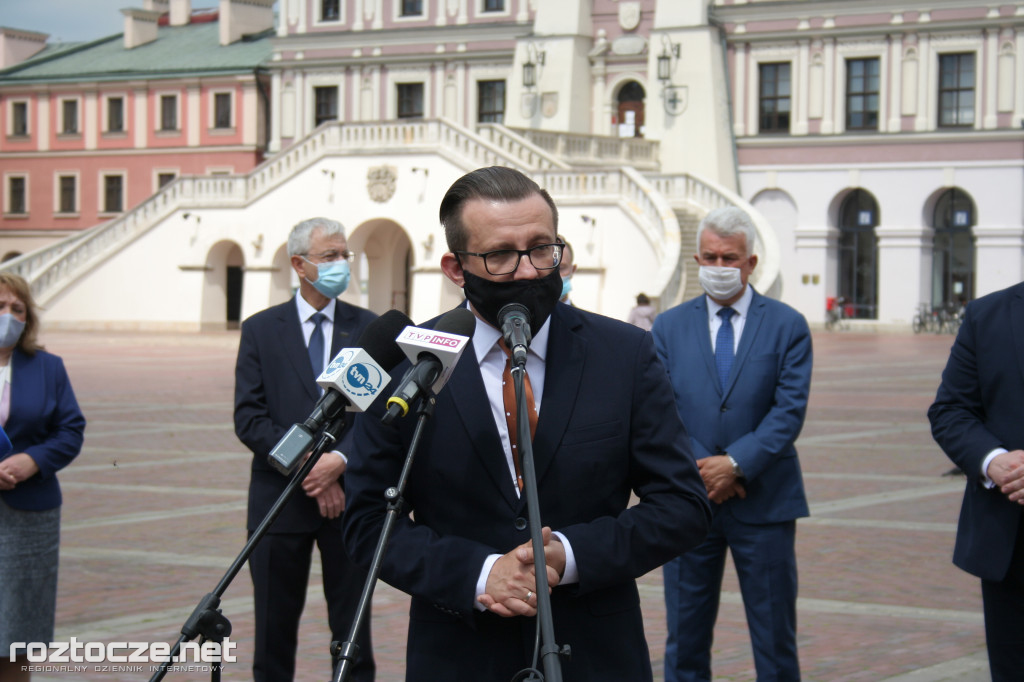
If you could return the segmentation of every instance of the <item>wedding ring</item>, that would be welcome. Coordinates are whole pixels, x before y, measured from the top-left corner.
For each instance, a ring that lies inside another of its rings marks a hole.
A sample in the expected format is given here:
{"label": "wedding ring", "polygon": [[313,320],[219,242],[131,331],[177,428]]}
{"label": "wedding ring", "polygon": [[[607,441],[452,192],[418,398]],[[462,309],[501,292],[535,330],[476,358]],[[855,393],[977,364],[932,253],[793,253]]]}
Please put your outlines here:
{"label": "wedding ring", "polygon": [[525,602],[528,602],[533,598],[534,594],[532,591],[528,591]]}

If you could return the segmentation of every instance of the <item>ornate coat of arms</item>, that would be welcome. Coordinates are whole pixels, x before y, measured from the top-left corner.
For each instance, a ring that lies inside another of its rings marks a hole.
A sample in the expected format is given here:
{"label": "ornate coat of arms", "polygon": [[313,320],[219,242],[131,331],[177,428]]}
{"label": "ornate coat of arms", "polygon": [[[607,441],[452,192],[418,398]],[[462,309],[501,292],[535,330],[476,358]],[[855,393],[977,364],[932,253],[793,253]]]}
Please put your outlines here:
{"label": "ornate coat of arms", "polygon": [[368,170],[367,177],[367,190],[370,197],[373,201],[380,203],[384,203],[391,199],[395,192],[397,176],[397,167],[385,165],[384,166],[372,167]]}

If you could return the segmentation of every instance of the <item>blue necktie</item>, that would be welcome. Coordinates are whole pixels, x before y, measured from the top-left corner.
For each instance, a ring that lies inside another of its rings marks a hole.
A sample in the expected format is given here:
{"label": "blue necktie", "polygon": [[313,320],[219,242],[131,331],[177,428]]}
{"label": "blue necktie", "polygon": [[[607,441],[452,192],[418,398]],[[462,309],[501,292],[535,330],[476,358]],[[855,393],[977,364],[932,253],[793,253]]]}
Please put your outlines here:
{"label": "blue necktie", "polygon": [[314,375],[314,377],[318,377],[322,372],[324,364],[324,357],[325,341],[324,334],[321,324],[326,319],[326,315],[318,312],[313,315],[310,319],[314,326],[308,345],[308,351]]}
{"label": "blue necktie", "polygon": [[721,387],[724,392],[734,359],[734,332],[730,318],[737,312],[730,307],[720,309],[717,314],[721,317],[721,323],[716,338],[715,359]]}

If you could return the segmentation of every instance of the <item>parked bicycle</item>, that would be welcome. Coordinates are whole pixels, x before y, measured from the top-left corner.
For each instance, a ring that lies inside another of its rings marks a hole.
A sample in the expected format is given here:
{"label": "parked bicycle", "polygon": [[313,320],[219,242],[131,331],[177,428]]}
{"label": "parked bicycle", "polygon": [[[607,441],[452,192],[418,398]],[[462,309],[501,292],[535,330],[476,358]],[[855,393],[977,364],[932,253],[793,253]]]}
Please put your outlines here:
{"label": "parked bicycle", "polygon": [[943,333],[956,334],[963,319],[964,311],[964,306],[953,303],[949,303],[943,306],[933,307],[926,303],[920,303],[912,322],[913,333],[920,333],[925,332],[938,334]]}
{"label": "parked bicycle", "polygon": [[841,331],[849,328],[848,318],[852,316],[849,308],[853,307],[847,305],[847,299],[841,296],[839,297],[827,297],[826,302],[825,329],[828,331],[840,330]]}

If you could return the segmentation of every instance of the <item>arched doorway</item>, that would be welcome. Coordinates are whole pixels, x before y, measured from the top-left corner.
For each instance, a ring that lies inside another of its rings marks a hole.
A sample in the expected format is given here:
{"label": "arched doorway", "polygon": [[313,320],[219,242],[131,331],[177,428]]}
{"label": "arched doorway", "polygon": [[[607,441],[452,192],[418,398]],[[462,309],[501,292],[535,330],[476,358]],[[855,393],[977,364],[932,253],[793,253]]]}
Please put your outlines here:
{"label": "arched doorway", "polygon": [[942,193],[937,199],[933,213],[932,226],[934,230],[932,270],[932,308],[960,307],[974,298],[975,273],[974,268],[974,237],[972,228],[976,221],[976,209],[972,198],[965,191],[954,187]]}
{"label": "arched doorway", "polygon": [[232,241],[221,241],[212,246],[207,255],[202,299],[201,326],[202,330],[237,329],[240,322],[242,302],[243,271],[245,262],[243,253],[238,244]]}
{"label": "arched doorway", "polygon": [[878,240],[875,230],[880,221],[877,201],[870,193],[862,189],[855,189],[844,198],[839,211],[839,234],[838,253],[839,279],[838,295],[845,299],[846,312],[854,317],[864,319],[877,319],[877,274]]}
{"label": "arched doorway", "polygon": [[618,137],[644,137],[645,90],[637,81],[629,81],[620,88],[617,97],[617,113],[616,122],[618,126]]}
{"label": "arched doorway", "polygon": [[406,232],[396,222],[386,219],[377,219],[365,222],[352,231],[348,238],[349,249],[356,253],[353,265],[352,284],[343,296],[345,300],[364,307],[379,314],[394,308],[409,315],[411,276],[414,256],[412,245]]}

